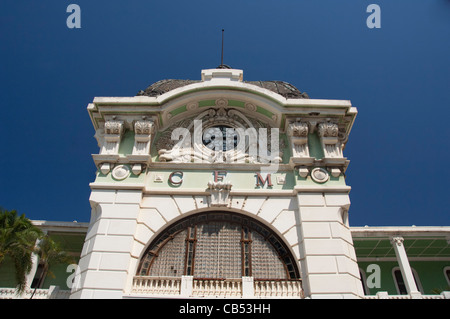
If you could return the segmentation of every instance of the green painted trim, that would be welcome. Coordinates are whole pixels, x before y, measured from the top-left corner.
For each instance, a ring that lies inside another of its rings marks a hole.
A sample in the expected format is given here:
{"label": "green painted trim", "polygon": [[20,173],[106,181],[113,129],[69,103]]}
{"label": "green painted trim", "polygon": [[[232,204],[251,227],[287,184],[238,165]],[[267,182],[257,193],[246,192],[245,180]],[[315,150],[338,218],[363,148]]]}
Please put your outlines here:
{"label": "green painted trim", "polygon": [[187,109],[186,105],[182,105],[184,106],[179,107],[176,109],[170,112],[171,115],[174,116],[175,116],[186,111],[187,111]]}
{"label": "green painted trim", "polygon": [[215,106],[215,100],[213,99],[208,99],[210,100],[205,100],[199,101],[199,107],[214,106]]}
{"label": "green painted trim", "polygon": [[245,102],[236,100],[228,100],[228,106],[231,106],[243,108],[245,107]]}
{"label": "green painted trim", "polygon": [[324,158],[324,153],[320,139],[320,137],[315,133],[313,133],[308,135],[308,144],[310,155],[310,156],[315,158],[316,159],[320,159]]}
{"label": "green painted trim", "polygon": [[292,156],[292,151],[290,147],[289,146],[289,140],[286,134],[280,134],[279,136],[281,141],[283,141],[285,146],[284,149],[280,149],[280,152],[283,152],[282,161],[283,164],[289,163],[289,161]]}
{"label": "green painted trim", "polygon": [[274,114],[274,113],[271,112],[267,110],[266,109],[259,106],[257,106],[256,112],[266,116],[267,117],[271,119]]}
{"label": "green painted trim", "polygon": [[132,154],[133,149],[134,145],[134,137],[135,133],[132,131],[126,131],[122,137],[119,145],[119,149],[118,151],[119,155],[123,155]]}

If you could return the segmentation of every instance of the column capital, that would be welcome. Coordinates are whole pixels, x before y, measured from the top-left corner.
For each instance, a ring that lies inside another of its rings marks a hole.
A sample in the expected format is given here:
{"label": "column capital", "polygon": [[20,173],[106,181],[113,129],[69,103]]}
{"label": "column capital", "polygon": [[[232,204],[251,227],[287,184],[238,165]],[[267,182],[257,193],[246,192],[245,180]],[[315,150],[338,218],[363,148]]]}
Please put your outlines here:
{"label": "column capital", "polygon": [[144,135],[150,135],[153,133],[154,129],[154,125],[153,121],[147,120],[137,120],[139,121],[135,121],[134,126],[135,134]]}
{"label": "column capital", "polygon": [[288,133],[289,136],[300,137],[307,137],[309,132],[309,128],[307,123],[305,122],[304,122],[297,121],[290,124],[289,124],[287,133]]}
{"label": "column capital", "polygon": [[404,238],[400,236],[394,236],[396,237],[391,237],[390,240],[391,244],[396,244],[398,246],[402,246],[404,241]]}
{"label": "column capital", "polygon": [[337,124],[329,122],[318,123],[318,132],[319,136],[324,137],[338,137],[339,129]]}
{"label": "column capital", "polygon": [[105,129],[105,133],[111,135],[121,135],[123,132],[123,121],[113,120],[107,120],[104,125]]}

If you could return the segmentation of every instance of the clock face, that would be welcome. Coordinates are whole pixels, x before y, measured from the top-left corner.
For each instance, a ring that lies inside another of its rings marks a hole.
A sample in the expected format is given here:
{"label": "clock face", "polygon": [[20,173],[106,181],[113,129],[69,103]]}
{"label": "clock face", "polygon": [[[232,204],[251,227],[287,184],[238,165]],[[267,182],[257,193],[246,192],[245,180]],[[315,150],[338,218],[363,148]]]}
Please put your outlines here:
{"label": "clock face", "polygon": [[208,128],[204,130],[203,135],[203,144],[208,148],[212,150],[217,150],[228,151],[234,149],[237,145],[239,141],[238,135],[235,130],[235,129],[229,126],[223,125],[217,125]]}

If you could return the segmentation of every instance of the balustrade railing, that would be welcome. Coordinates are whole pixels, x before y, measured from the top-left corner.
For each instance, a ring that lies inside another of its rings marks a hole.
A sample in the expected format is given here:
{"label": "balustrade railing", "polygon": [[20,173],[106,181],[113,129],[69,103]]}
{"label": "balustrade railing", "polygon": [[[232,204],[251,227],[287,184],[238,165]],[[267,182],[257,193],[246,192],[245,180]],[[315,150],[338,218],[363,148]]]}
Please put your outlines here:
{"label": "balustrade railing", "polygon": [[239,279],[193,279],[193,290],[192,292],[193,296],[200,297],[240,297],[242,294],[242,281],[239,277]]}
{"label": "balustrade railing", "polygon": [[439,294],[427,295],[419,293],[412,294],[412,295],[408,294],[402,295],[389,295],[387,292],[383,291],[379,292],[375,295],[367,295],[362,298],[367,299],[418,299],[450,299],[450,293],[449,291],[445,291]]}
{"label": "balustrade railing", "polygon": [[22,294],[18,294],[16,288],[0,288],[0,299],[69,299],[70,295],[70,290],[59,290],[59,287],[55,286],[52,286],[48,289],[30,289],[32,288],[25,289]]}
{"label": "balustrade railing", "polygon": [[[239,298],[243,297],[266,298],[303,298],[303,292],[300,280],[254,280],[251,276],[250,287],[251,294],[248,293],[249,286],[243,284],[242,278],[230,279],[193,278],[191,281],[183,283],[183,278],[177,277],[165,277],[135,276],[133,282],[133,286],[131,290],[131,295],[175,296],[205,298],[215,297],[222,298]],[[182,287],[189,285],[188,294],[182,296]]]}
{"label": "balustrade railing", "polygon": [[254,280],[254,296],[264,298],[303,298],[302,288],[300,280]]}
{"label": "balustrade railing", "polygon": [[162,277],[140,276],[136,276],[133,281],[132,294],[157,295],[179,295],[181,290],[181,277]]}

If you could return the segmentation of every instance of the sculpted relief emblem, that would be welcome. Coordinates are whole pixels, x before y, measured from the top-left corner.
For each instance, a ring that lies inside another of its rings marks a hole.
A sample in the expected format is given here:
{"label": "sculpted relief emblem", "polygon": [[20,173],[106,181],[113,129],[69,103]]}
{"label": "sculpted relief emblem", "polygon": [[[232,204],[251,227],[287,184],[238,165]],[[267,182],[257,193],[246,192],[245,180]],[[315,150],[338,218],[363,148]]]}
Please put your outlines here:
{"label": "sculpted relief emblem", "polygon": [[226,162],[251,163],[260,163],[281,162],[280,141],[278,128],[273,129],[266,124],[256,119],[249,118],[235,108],[225,109],[223,101],[217,102],[218,108],[210,108],[196,115],[178,122],[165,130],[156,142],[156,146],[159,156],[159,160],[163,162],[167,161],[185,163],[191,162],[214,163]]}

